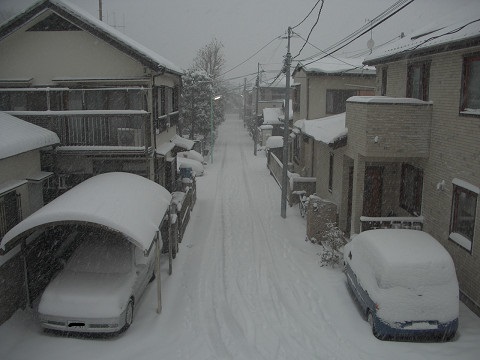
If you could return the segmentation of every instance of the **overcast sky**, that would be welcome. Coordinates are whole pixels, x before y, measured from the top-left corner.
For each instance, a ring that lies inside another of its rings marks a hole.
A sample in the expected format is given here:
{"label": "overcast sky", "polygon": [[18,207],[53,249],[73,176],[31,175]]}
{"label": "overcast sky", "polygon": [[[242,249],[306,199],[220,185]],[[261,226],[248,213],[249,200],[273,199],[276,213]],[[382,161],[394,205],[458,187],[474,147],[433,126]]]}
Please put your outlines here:
{"label": "overcast sky", "polygon": [[[242,62],[276,37],[286,33],[287,27],[296,25],[306,16],[317,0],[103,0],[103,19],[111,25],[124,26],[118,29],[183,68],[189,67],[198,49],[215,37],[223,43],[226,60],[225,70],[229,70]],[[394,4],[397,0],[326,0],[318,23],[313,31],[309,42],[318,48],[324,49],[353,32]],[[377,46],[403,33],[407,34],[420,28],[427,24],[453,12],[464,4],[476,3],[480,6],[480,0],[417,0],[372,31],[372,36]],[[225,77],[240,77],[235,82],[243,82],[243,76],[257,72],[257,63],[261,62],[263,69],[273,71],[265,76],[274,78],[273,70],[280,69],[286,50],[286,40],[279,39],[274,41],[256,56],[243,65],[228,73]],[[35,0],[0,0],[0,12],[16,13],[33,4]],[[348,57],[367,47],[370,34],[366,34],[343,50]],[[75,4],[98,17],[98,0],[70,0]],[[316,9],[306,22],[294,30],[306,38],[316,19]],[[304,40],[295,37],[292,41],[292,55],[296,55]],[[300,59],[319,51],[307,44],[299,58]],[[245,76],[250,80],[252,76]]]}

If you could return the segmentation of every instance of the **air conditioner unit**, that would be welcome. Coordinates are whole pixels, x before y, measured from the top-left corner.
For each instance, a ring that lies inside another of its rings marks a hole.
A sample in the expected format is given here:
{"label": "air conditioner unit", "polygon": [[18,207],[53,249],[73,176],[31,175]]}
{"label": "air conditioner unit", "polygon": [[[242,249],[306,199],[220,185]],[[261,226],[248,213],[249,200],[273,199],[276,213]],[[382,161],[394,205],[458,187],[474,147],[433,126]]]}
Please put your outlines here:
{"label": "air conditioner unit", "polygon": [[140,129],[126,128],[118,128],[117,131],[118,141],[118,145],[121,146],[130,146],[137,147],[142,146],[142,130]]}

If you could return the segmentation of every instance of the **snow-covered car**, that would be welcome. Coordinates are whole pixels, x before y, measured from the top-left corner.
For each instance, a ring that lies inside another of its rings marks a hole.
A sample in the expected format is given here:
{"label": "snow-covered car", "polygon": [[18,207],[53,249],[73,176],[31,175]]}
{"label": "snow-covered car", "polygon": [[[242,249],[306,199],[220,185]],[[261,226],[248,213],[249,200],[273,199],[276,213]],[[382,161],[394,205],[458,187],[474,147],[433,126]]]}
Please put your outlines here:
{"label": "snow-covered car", "polygon": [[198,152],[194,150],[187,150],[189,151],[185,151],[177,153],[177,156],[180,157],[196,160],[204,165],[206,165],[206,163],[203,156]]}
{"label": "snow-covered car", "polygon": [[146,256],[141,249],[126,240],[113,236],[108,236],[103,238],[86,238],[82,240],[62,269],[46,288],[41,297],[38,307],[38,317],[42,326],[47,329],[69,332],[90,333],[116,333],[126,330],[133,322],[134,307],[150,282],[154,277],[155,245]]}
{"label": "snow-covered car", "polygon": [[354,237],[344,248],[344,259],[347,282],[352,291],[372,329],[373,334],[379,339],[414,338],[429,338],[443,340],[449,340],[454,337],[458,326],[459,304],[459,287],[452,258],[442,245],[430,235],[423,231],[402,229],[378,229],[363,232]]}
{"label": "snow-covered car", "polygon": [[177,165],[178,169],[177,169],[179,172],[181,167],[190,167],[195,176],[202,176],[204,173],[204,165],[200,162],[196,160],[187,158],[180,156],[177,155]]}

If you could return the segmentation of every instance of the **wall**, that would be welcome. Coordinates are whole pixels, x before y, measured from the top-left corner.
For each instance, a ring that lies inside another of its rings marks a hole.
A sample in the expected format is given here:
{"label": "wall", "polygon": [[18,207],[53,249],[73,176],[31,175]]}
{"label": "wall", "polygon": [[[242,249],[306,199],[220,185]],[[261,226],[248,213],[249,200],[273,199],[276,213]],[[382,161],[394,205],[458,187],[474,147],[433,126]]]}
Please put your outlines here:
{"label": "wall", "polygon": [[76,78],[108,78],[141,77],[145,76],[143,66],[122,52],[84,31],[66,31],[28,32],[22,29],[3,39],[0,43],[0,78],[8,79],[25,78],[33,78],[33,85],[54,85],[52,79],[61,77]]}

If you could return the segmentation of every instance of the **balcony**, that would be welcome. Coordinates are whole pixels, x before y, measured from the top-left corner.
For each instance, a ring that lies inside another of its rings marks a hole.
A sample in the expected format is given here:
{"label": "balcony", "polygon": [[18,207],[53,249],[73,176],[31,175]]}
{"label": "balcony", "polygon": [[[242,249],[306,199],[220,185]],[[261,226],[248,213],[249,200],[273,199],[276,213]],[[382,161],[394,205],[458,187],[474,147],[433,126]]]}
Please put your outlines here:
{"label": "balcony", "polygon": [[394,98],[379,96],[375,97],[355,96],[347,99],[346,126],[348,130],[348,145],[356,152],[366,157],[388,157],[392,158],[413,157],[425,158],[429,156],[429,151],[432,111],[432,103],[410,98]]}
{"label": "balcony", "polygon": [[81,110],[77,111],[9,111],[10,114],[18,117],[24,120],[55,132],[59,137],[61,142],[61,146],[80,146],[91,147],[96,146],[149,148],[151,145],[151,137],[147,135],[151,133],[149,125],[149,113],[142,110]]}

